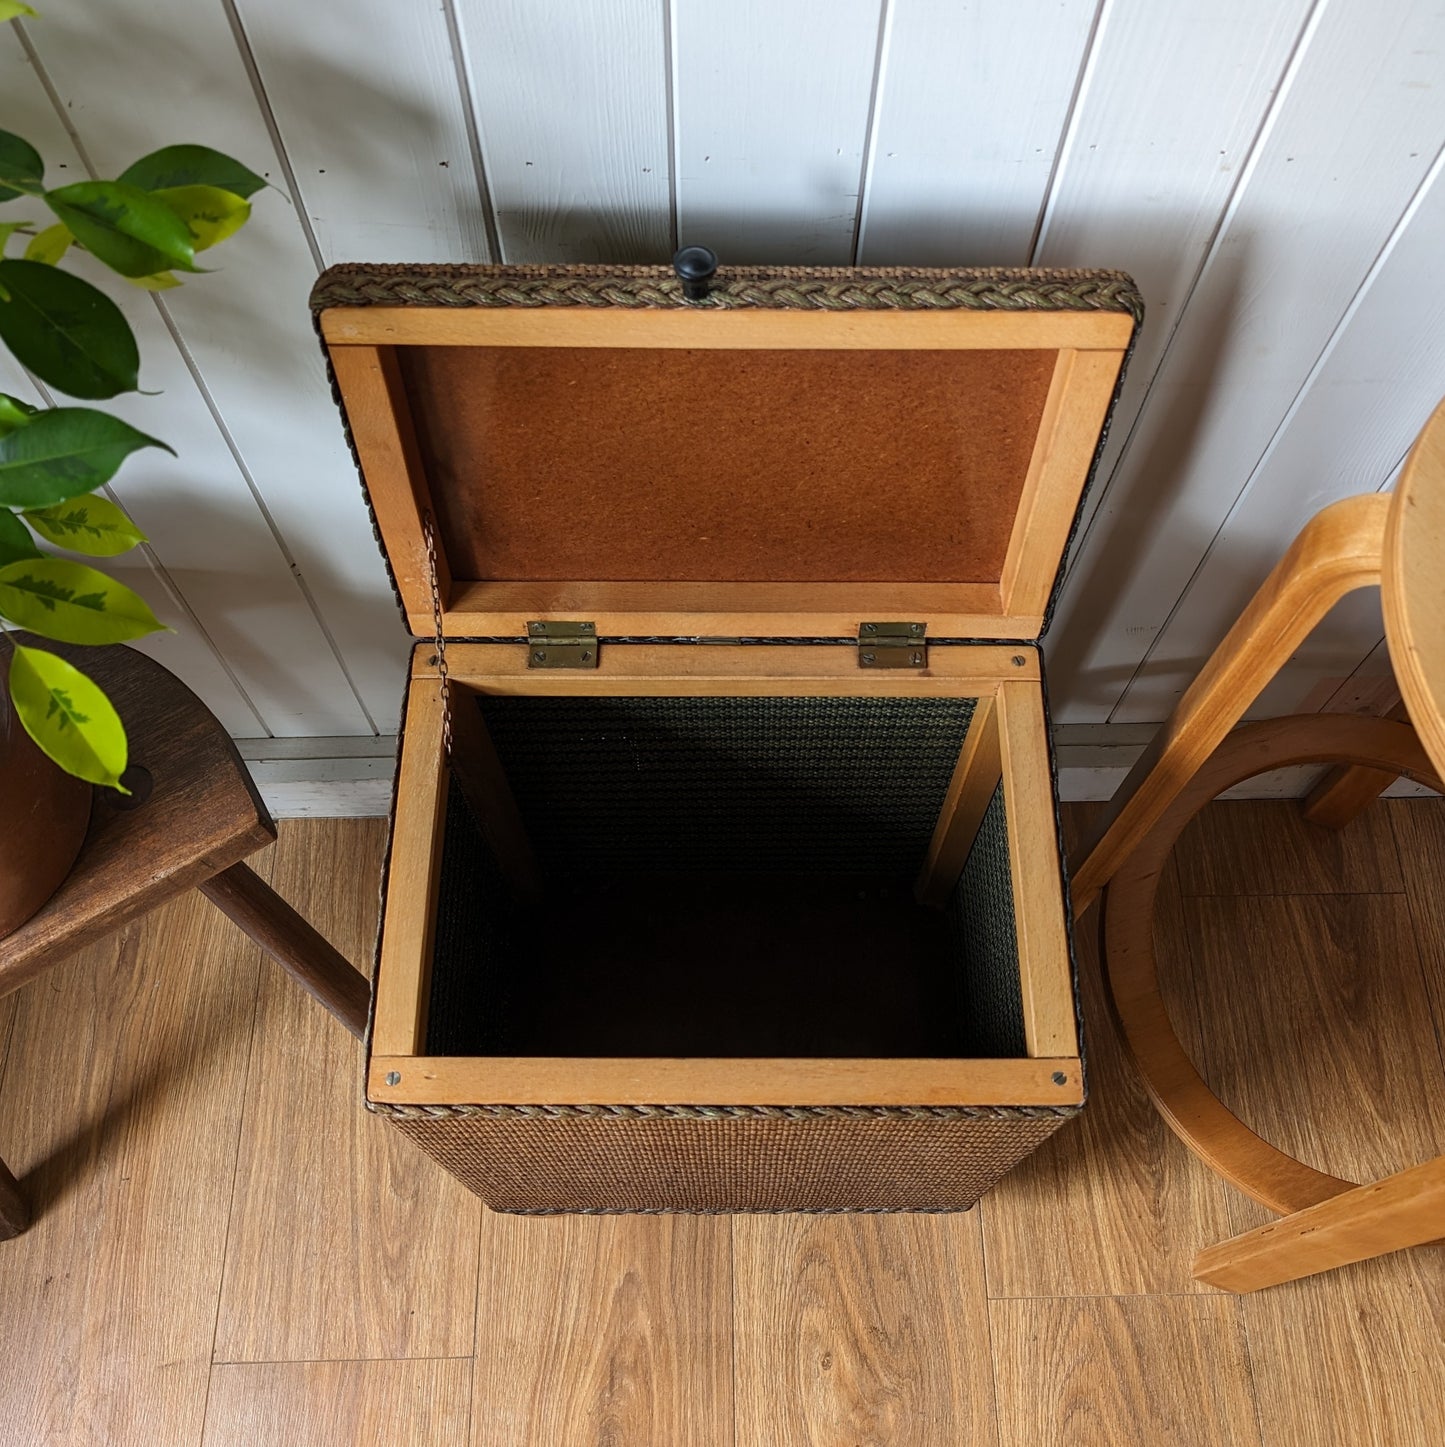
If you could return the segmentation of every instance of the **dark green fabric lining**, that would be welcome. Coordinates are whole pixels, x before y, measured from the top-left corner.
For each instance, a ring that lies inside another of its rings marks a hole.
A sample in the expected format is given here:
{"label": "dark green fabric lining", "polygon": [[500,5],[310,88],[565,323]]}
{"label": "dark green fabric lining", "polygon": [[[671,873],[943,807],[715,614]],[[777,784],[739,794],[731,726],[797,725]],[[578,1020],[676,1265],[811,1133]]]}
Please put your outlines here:
{"label": "dark green fabric lining", "polygon": [[960,967],[956,977],[958,993],[956,1009],[971,1016],[978,1054],[999,1058],[1026,1054],[1023,1011],[1003,787],[1001,782],[986,812],[948,907],[951,931]]}
{"label": "dark green fabric lining", "polygon": [[[577,876],[707,872],[854,875],[907,888],[922,861],[971,717],[973,700],[928,698],[535,698],[490,696],[478,701],[542,866],[548,894],[562,899]],[[508,1052],[508,978],[534,966],[524,923],[460,794],[452,788],[442,861],[427,1051],[441,1055]],[[958,990],[938,1004],[956,1017],[956,1055],[1015,1056],[1025,1054],[1007,844],[1000,787],[947,912]],[[870,1010],[870,996],[860,993],[858,1012]]]}

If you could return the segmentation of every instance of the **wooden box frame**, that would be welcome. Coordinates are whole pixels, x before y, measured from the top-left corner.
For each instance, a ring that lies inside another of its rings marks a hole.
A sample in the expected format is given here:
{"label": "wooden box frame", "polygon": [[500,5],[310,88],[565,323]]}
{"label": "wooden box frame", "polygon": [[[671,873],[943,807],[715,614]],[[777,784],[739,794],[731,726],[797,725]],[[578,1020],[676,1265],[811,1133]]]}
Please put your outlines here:
{"label": "wooden box frame", "polygon": [[[422,647],[413,655],[373,1015],[367,1097],[377,1104],[425,1106],[450,1102],[607,1104],[862,1105],[1077,1106],[1084,1095],[1038,660],[1034,649],[981,647],[936,649],[924,674],[862,671],[847,650],[825,645],[760,649],[743,646],[639,645],[606,647],[597,671],[532,672],[523,651],[509,645],[455,644],[447,649],[452,691],[569,696],[759,696],[955,696],[978,700],[917,887],[919,899],[939,902],[952,889],[995,787],[1003,780],[1028,1059],[663,1059],[431,1057],[424,1054],[436,901],[449,770],[444,756],[442,687],[433,649]],[[532,868],[524,831],[477,709],[453,709],[457,778],[503,867],[524,891]]]}
{"label": "wooden box frame", "polygon": [[[992,1152],[968,1188],[895,1201],[886,1184],[863,1209],[958,1209],[1083,1103],[1085,1093],[1039,647],[1058,573],[1141,311],[1131,283],[1117,273],[999,273],[737,272],[708,306],[687,306],[661,269],[339,268],[322,278],[312,303],[408,628],[422,640],[442,633],[451,692],[452,764],[445,758],[445,682],[434,641],[417,644],[410,669],[369,1047],[367,1099],[500,1209],[651,1209],[634,1189],[590,1206],[571,1199],[539,1205],[530,1184],[494,1200],[485,1168],[461,1157],[491,1148],[484,1123],[539,1113],[777,1111],[968,1114],[985,1139],[1017,1122],[1019,1145]],[[977,701],[915,890],[920,901],[937,905],[949,896],[1000,780],[1003,790],[1027,1055],[1010,1059],[439,1057],[426,1054],[427,1008],[446,804],[452,770],[508,882],[525,895],[537,882],[525,829],[479,710],[466,704],[470,693],[566,696],[953,696]],[[1052,352],[1051,372],[996,575],[949,582],[508,581],[467,576],[452,565],[410,399],[403,348],[693,349]],[[527,623],[592,620],[602,645],[595,671],[529,669]],[[924,669],[862,670],[855,639],[867,619],[924,620],[930,644]],[[681,1209],[796,1209],[772,1188],[740,1207],[714,1192]],[[418,279],[441,279],[442,301],[417,305]],[[850,1209],[824,1193],[804,1209]],[[763,648],[741,641],[755,638],[799,640]]]}

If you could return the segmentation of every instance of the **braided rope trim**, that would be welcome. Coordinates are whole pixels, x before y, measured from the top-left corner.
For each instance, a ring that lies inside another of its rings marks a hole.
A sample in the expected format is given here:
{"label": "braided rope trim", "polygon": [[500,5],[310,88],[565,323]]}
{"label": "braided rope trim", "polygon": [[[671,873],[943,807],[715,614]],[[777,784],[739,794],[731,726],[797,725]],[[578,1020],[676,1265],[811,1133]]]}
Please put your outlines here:
{"label": "braided rope trim", "polygon": [[775,309],[841,311],[858,309],[1120,311],[1142,322],[1143,302],[1132,279],[1124,272],[1105,270],[997,269],[729,268],[720,270],[706,299],[689,303],[670,267],[533,267],[465,265],[372,265],[348,263],[324,271],[311,293],[311,309],[397,305],[435,308],[524,307]]}
{"label": "braided rope trim", "polygon": [[999,1119],[1004,1120],[1069,1118],[1079,1113],[1079,1105],[1052,1107],[1010,1106],[810,1106],[614,1105],[608,1104],[564,1105],[403,1104],[367,1101],[367,1108],[373,1113],[400,1119],[446,1119],[471,1117],[550,1120],[582,1118],[626,1121],[648,1119],[719,1120],[760,1119],[773,1120],[848,1119],[909,1120]]}

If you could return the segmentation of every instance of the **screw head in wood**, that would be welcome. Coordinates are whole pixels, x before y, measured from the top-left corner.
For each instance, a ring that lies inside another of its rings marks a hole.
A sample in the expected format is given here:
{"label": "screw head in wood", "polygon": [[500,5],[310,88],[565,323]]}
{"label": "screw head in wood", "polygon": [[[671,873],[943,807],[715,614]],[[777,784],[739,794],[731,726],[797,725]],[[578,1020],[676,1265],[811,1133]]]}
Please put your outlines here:
{"label": "screw head in wood", "polygon": [[1067,1084],[1068,1077],[1063,1071],[1054,1071],[1051,1076],[1052,1083],[1059,1087]]}
{"label": "screw head in wood", "polygon": [[1016,667],[1021,667],[1025,666],[1026,660],[1023,655],[1014,655],[1011,660],[1013,665]]}
{"label": "screw head in wood", "polygon": [[385,1083],[389,1086],[396,1086],[400,1084],[401,1080],[401,1076],[399,1072],[395,1071],[389,1071],[385,1077]]}

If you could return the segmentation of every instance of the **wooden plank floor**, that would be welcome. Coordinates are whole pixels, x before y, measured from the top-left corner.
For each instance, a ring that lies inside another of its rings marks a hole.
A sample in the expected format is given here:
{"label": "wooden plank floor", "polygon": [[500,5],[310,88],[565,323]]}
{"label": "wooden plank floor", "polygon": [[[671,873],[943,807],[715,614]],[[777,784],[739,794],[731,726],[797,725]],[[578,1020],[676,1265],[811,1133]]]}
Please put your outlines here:
{"label": "wooden plank floor", "polygon": [[[0,1150],[33,1193],[41,1219],[27,1236],[0,1246],[0,1447],[343,1447],[1017,1447],[1218,1444],[1234,1447],[1427,1447],[1445,1440],[1445,1247],[1431,1247],[1242,1299],[1200,1288],[1188,1275],[1193,1248],[1261,1221],[1263,1213],[1202,1170],[1161,1127],[1117,1050],[1098,985],[1091,929],[1080,940],[1093,1095],[1088,1111],[968,1215],[949,1217],[519,1219],[492,1215],[361,1106],[360,1052],[197,895],[78,955],[0,1005]],[[1302,827],[1287,803],[1218,803],[1181,843],[1162,892],[1161,948],[1180,1029],[1217,1089],[1264,1132],[1339,1174],[1378,1175],[1445,1148],[1445,802],[1385,802],[1340,837]],[[260,869],[359,963],[368,956],[384,833],[374,821],[289,823]]]}

